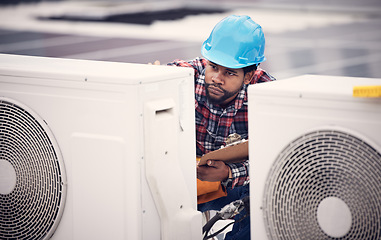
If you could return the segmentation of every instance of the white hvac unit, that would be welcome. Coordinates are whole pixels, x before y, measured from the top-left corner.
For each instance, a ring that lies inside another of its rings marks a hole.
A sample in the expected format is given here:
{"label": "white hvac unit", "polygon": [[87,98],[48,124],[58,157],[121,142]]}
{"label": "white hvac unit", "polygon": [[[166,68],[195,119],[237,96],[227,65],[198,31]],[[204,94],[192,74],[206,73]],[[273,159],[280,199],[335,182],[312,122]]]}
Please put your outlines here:
{"label": "white hvac unit", "polygon": [[251,239],[381,239],[381,98],[352,97],[354,88],[360,86],[381,86],[381,79],[354,78],[344,77],[307,75],[278,81],[254,85],[249,88],[249,127],[250,141],[249,145],[251,186]]}
{"label": "white hvac unit", "polygon": [[6,55],[0,55],[0,239],[114,239],[201,239],[201,215],[196,209],[196,189],[193,73],[191,69],[159,66]]}

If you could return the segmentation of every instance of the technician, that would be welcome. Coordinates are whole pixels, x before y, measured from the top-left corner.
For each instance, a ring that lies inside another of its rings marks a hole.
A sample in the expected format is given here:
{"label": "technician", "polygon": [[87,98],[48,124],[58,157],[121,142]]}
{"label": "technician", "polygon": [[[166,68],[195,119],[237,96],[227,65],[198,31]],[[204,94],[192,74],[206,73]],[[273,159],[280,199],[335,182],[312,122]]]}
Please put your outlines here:
{"label": "technician", "polygon": [[[273,77],[257,66],[264,61],[265,39],[261,26],[256,23],[248,16],[240,16],[232,15],[225,18],[216,25],[208,38],[203,44],[201,50],[202,58],[197,58],[190,61],[176,60],[168,65],[183,67],[192,67],[195,71],[195,104],[196,138],[197,156],[200,157],[208,152],[216,150],[225,145],[225,141],[230,134],[237,133],[244,139],[248,139],[248,121],[247,90],[248,84],[256,84],[276,80]],[[238,163],[227,164],[216,159],[203,166],[197,166],[197,178],[203,181],[220,182],[226,196],[217,198],[198,205],[199,211],[219,210],[225,205],[249,195],[249,160]],[[244,211],[236,216],[232,231],[226,234],[225,239],[250,239],[250,218]]]}

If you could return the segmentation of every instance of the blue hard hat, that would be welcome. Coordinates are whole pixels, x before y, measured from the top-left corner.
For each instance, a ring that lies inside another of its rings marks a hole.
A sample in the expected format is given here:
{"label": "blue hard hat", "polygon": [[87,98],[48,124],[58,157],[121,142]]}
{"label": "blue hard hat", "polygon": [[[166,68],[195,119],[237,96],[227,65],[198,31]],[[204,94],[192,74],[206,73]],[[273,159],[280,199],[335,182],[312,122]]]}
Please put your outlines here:
{"label": "blue hard hat", "polygon": [[225,67],[232,68],[241,68],[260,63],[266,60],[264,56],[265,42],[264,34],[260,25],[256,23],[248,16],[242,16],[232,15],[222,20],[215,26],[207,40],[203,44],[201,50],[201,54],[208,60]]}

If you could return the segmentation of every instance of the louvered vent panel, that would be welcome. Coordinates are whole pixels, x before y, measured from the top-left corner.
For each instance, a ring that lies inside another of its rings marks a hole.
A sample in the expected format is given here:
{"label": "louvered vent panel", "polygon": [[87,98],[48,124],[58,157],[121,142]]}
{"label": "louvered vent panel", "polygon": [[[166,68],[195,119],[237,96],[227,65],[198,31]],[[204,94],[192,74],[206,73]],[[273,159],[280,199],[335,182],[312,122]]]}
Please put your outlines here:
{"label": "louvered vent panel", "polygon": [[[271,169],[266,182],[263,204],[264,219],[268,236],[272,239],[381,239],[381,154],[365,141],[345,132],[334,130],[321,130],[306,134],[292,142],[281,152]],[[349,231],[339,238],[332,237],[325,233],[318,223],[317,210],[321,201],[329,198],[337,198],[342,200],[349,208],[352,218]]]}
{"label": "louvered vent panel", "polygon": [[[0,195],[0,239],[40,239],[49,238],[53,233],[61,217],[63,210],[65,198],[65,173],[62,158],[56,143],[46,124],[32,111],[22,104],[12,101],[14,100],[0,98],[0,160],[3,166],[8,166],[10,176],[14,171],[15,175],[15,184],[10,180],[5,179],[2,186],[3,191]],[[5,169],[3,167],[3,175],[8,174]],[[10,187],[9,192],[4,190]]]}

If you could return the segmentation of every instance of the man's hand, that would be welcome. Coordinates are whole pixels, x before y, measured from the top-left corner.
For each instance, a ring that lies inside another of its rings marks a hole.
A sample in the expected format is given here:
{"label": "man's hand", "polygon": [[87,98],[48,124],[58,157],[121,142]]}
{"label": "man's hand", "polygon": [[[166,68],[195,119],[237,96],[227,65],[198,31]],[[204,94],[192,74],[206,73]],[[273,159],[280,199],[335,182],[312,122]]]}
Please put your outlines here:
{"label": "man's hand", "polygon": [[159,60],[156,60],[153,64],[150,62],[149,61],[148,65],[160,65],[161,64]]}
{"label": "man's hand", "polygon": [[197,167],[197,178],[203,181],[207,181],[212,182],[222,181],[228,178],[229,176],[229,168],[223,161],[213,160],[208,160],[206,165],[198,166]]}

